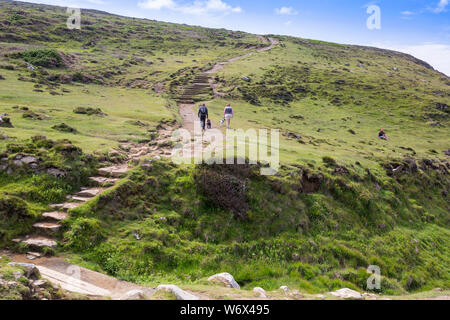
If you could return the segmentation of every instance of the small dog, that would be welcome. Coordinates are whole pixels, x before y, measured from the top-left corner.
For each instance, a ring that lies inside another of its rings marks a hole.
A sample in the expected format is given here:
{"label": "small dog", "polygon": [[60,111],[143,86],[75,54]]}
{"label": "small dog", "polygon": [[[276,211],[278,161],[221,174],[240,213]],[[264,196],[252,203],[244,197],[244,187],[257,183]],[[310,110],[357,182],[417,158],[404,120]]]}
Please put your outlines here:
{"label": "small dog", "polygon": [[208,119],[207,122],[207,128],[210,129],[212,128],[212,124],[210,119]]}

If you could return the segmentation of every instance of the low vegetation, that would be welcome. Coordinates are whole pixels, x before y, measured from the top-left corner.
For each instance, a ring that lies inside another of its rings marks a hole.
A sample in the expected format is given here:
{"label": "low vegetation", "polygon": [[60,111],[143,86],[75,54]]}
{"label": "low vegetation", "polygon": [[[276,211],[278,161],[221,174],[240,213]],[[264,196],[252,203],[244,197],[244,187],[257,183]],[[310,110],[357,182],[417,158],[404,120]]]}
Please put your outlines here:
{"label": "low vegetation", "polygon": [[[232,122],[233,129],[280,129],[280,172],[274,177],[260,176],[258,165],[204,165],[178,166],[167,160],[145,159],[111,189],[71,212],[61,234],[61,246],[54,252],[87,267],[129,281],[151,285],[166,283],[205,288],[207,276],[229,271],[245,290],[258,286],[270,291],[283,286],[309,293],[320,293],[345,287],[365,291],[368,265],[380,266],[383,278],[381,293],[391,295],[417,293],[435,288],[450,289],[449,178],[449,130],[450,80],[424,62],[402,53],[371,48],[279,36],[280,43],[271,49],[228,64],[213,77],[219,96],[212,100],[211,92],[191,90],[195,101],[206,100],[211,118],[216,124],[223,118],[224,105],[231,102],[236,114]],[[98,167],[126,160],[120,144],[145,143],[152,147],[171,147],[174,143],[157,141],[162,122],[172,128],[182,123],[176,100],[214,64],[264,46],[259,38],[251,34],[122,17],[84,9],[81,30],[70,30],[65,27],[67,15],[63,8],[0,0],[0,246],[25,252],[29,249],[11,241],[32,231],[32,225],[52,203],[62,202],[85,186]],[[0,291],[0,297],[21,298],[16,291]],[[378,129],[384,128],[390,141],[377,140]],[[0,259],[0,273],[12,271]],[[173,298],[162,293],[154,299]]]}

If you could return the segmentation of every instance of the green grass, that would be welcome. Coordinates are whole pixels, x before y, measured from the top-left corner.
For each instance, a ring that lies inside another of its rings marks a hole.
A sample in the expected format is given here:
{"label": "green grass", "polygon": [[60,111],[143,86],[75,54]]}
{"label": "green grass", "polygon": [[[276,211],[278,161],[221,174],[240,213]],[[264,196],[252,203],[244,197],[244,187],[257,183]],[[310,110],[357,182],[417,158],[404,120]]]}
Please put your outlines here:
{"label": "green grass", "polygon": [[[253,168],[231,167],[177,166],[167,161],[153,162],[151,168],[137,168],[112,189],[72,212],[69,220],[65,222],[62,253],[78,264],[130,281],[146,284],[176,283],[186,287],[202,288],[208,276],[220,272],[231,272],[246,291],[258,286],[274,291],[283,285],[309,293],[320,293],[347,287],[364,291],[368,264],[380,265],[383,274],[382,293],[392,295],[421,292],[438,287],[449,289],[448,157],[443,152],[449,149],[449,111],[436,106],[450,104],[448,79],[413,57],[390,51],[279,36],[281,42],[275,48],[226,65],[217,75],[218,90],[227,94],[222,98],[207,102],[212,120],[217,123],[222,119],[224,106],[230,102],[237,113],[231,124],[234,129],[280,129],[280,173],[272,177],[263,177]],[[65,29],[66,14],[60,7],[0,2],[0,19],[8,22],[0,32],[0,75],[0,113],[8,113],[14,128],[0,128],[0,151],[11,163],[17,154],[39,156],[45,169],[55,167],[70,173],[65,180],[23,169],[0,174],[0,244],[29,232],[32,224],[51,202],[61,201],[84,185],[99,163],[85,154],[103,155],[123,141],[139,142],[155,139],[151,131],[165,119],[181,121],[174,99],[199,74],[217,62],[241,55],[249,49],[261,46],[261,40],[250,34],[121,17],[85,10],[82,31]],[[55,68],[37,67],[43,64],[29,59],[55,57],[55,52],[65,63]],[[382,126],[390,138],[389,142],[377,140],[377,134]],[[394,175],[388,168],[391,164],[405,168]],[[26,60],[37,66],[34,71],[27,70]],[[77,131],[64,132],[69,127]]]}
{"label": "green grass", "polygon": [[[372,264],[380,266],[383,274],[382,293],[390,295],[432,289],[436,287],[448,288],[448,230],[446,226],[446,204],[425,200],[434,193],[422,185],[418,176],[409,185],[419,189],[425,198],[416,200],[424,207],[421,211],[403,199],[412,195],[407,188],[401,191],[389,186],[384,186],[384,192],[377,193],[372,184],[354,184],[358,191],[347,195],[351,189],[337,193],[336,189],[341,183],[339,179],[328,177],[323,186],[322,194],[305,194],[294,192],[298,187],[297,182],[288,182],[290,170],[285,170],[278,179],[252,176],[246,190],[246,201],[251,207],[246,220],[233,218],[233,212],[219,205],[213,198],[201,193],[200,181],[193,178],[202,168],[178,167],[164,163],[154,163],[150,170],[137,169],[120,185],[91,204],[74,210],[65,235],[66,250],[76,251],[76,260],[121,279],[152,285],[169,282],[184,285],[202,285],[208,276],[221,272],[231,272],[246,291],[260,285],[267,290],[275,290],[284,285],[309,293],[318,293],[346,287],[366,291],[367,267]],[[426,223],[422,215],[423,209],[434,213],[434,219]],[[392,199],[385,197],[387,192],[394,192],[399,204],[391,204]],[[219,175],[225,174],[219,165],[216,169]],[[119,206],[116,199],[119,195],[124,200]],[[240,173],[234,173],[235,179],[243,179]],[[344,183],[351,184],[347,177]],[[135,233],[142,239],[136,240]]]}

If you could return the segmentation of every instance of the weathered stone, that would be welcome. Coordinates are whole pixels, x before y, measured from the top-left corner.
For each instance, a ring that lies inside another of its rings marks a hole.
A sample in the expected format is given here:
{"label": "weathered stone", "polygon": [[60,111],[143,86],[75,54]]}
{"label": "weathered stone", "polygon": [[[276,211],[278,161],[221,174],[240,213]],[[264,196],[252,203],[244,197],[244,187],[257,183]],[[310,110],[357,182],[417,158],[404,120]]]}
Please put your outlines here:
{"label": "weathered stone", "polygon": [[36,158],[31,156],[29,156],[22,158],[21,161],[26,164],[29,165],[38,161],[37,160]]}
{"label": "weathered stone", "polygon": [[49,206],[51,207],[59,210],[66,211],[77,208],[78,207],[82,204],[81,203],[77,203],[70,202],[66,203],[58,204],[53,204]]}
{"label": "weathered stone", "polygon": [[29,278],[33,277],[37,279],[40,277],[40,273],[38,269],[34,264],[20,263],[11,262],[7,265],[14,266],[18,267],[17,266],[21,267],[25,270],[25,274],[24,275],[28,278]]}
{"label": "weathered stone", "polygon": [[266,292],[263,288],[257,287],[256,286],[253,290],[253,292],[259,294],[260,297],[262,298],[266,298],[267,296],[266,297]]}
{"label": "weathered stone", "polygon": [[118,300],[145,300],[146,298],[144,292],[141,290],[132,290],[128,292],[123,296]]}
{"label": "weathered stone", "polygon": [[45,280],[37,280],[32,282],[32,286],[36,288],[42,288],[47,286],[47,281]]}
{"label": "weathered stone", "polygon": [[76,196],[78,197],[91,198],[95,197],[100,194],[103,190],[104,189],[96,188],[92,188],[94,189],[89,189],[83,190],[77,193]]}
{"label": "weathered stone", "polygon": [[284,293],[287,294],[289,293],[290,289],[286,286],[282,286],[281,285],[280,290],[283,290]]}
{"label": "weathered stone", "polygon": [[33,226],[34,228],[42,230],[48,232],[58,232],[61,227],[61,225],[60,224],[45,222],[38,222],[40,223],[35,223]]}
{"label": "weathered stone", "polygon": [[15,279],[16,280],[17,280],[23,276],[23,273],[20,271],[15,270],[14,272],[13,270],[13,275]]}
{"label": "weathered stone", "polygon": [[162,290],[173,294],[176,296],[177,300],[199,300],[199,298],[185,291],[174,285],[159,285],[156,290],[157,292]]}
{"label": "weathered stone", "polygon": [[232,275],[228,273],[221,273],[212,276],[208,278],[208,281],[213,282],[220,283],[229,288],[241,289],[240,288],[240,287],[238,283],[237,283]]}
{"label": "weathered stone", "polygon": [[53,219],[53,220],[62,221],[68,218],[69,214],[65,212],[61,212],[55,211],[53,212],[47,212],[42,215],[44,218]]}
{"label": "weathered stone", "polygon": [[65,172],[58,169],[52,168],[51,168],[47,170],[47,173],[55,177],[65,177],[66,175],[66,173]]}
{"label": "weathered stone", "polygon": [[33,247],[46,247],[53,248],[57,246],[57,243],[54,241],[50,239],[43,237],[34,237],[23,241],[23,243]]}
{"label": "weathered stone", "polygon": [[357,300],[362,300],[363,298],[363,296],[358,292],[354,290],[352,290],[348,288],[344,288],[334,292],[330,292],[330,294],[336,297],[344,299]]}

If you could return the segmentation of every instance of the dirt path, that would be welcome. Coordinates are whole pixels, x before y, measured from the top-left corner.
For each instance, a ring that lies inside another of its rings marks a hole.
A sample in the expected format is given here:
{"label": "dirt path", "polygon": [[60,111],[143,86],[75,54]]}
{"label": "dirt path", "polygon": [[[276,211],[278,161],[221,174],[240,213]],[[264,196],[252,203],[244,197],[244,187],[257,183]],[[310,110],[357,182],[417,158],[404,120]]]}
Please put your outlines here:
{"label": "dirt path", "polygon": [[[155,293],[155,289],[138,285],[123,281],[118,280],[112,277],[77,266],[58,258],[41,258],[32,262],[39,269],[41,276],[45,279],[67,291],[86,295],[91,297],[106,298],[110,298],[114,300],[118,300],[124,297],[128,293],[134,290],[139,290],[143,292],[145,296],[150,297]],[[15,255],[11,257],[14,262],[31,263],[24,255]]]}
{"label": "dirt path", "polygon": [[[218,86],[211,77],[214,74],[218,72],[223,69],[226,65],[248,57],[256,53],[261,52],[269,51],[270,50],[279,43],[279,40],[272,38],[266,38],[262,36],[257,37],[265,44],[270,43],[270,45],[247,53],[243,55],[232,58],[224,62],[219,62],[215,64],[212,68],[203,74],[209,78],[209,84],[213,91],[214,97],[224,96],[224,93],[218,92],[217,88]],[[180,103],[179,106],[180,113],[183,119],[183,128],[187,130],[192,133],[194,132],[194,124],[198,119],[197,115],[194,109],[195,104],[188,104]],[[213,122],[213,128],[217,128],[217,124]]]}
{"label": "dirt path", "polygon": [[[107,297],[117,300],[132,290],[141,290],[149,296],[154,293],[154,289],[138,286],[134,284],[121,281],[93,271],[70,264],[59,258],[47,258],[35,253],[32,249],[54,248],[58,246],[58,239],[57,235],[62,226],[62,222],[70,216],[70,210],[87,203],[113,186],[131,169],[133,163],[138,163],[139,159],[145,156],[162,157],[168,157],[172,156],[171,144],[167,144],[172,138],[173,126],[169,124],[161,124],[158,128],[158,137],[155,145],[151,147],[146,144],[123,143],[120,148],[126,155],[126,161],[109,167],[99,168],[97,176],[90,177],[90,185],[83,188],[76,194],[69,197],[67,202],[51,205],[55,211],[43,213],[41,220],[34,225],[34,233],[13,241],[27,245],[30,250],[27,255],[12,255],[13,262],[32,263],[36,265],[44,278],[70,292],[75,292],[91,296]],[[247,57],[255,53],[270,50],[279,42],[269,37],[270,45],[217,64],[210,70],[199,76],[196,86],[203,87],[211,86],[216,95],[217,87],[209,76],[219,71],[227,64]],[[195,122],[199,119],[194,109],[195,104],[185,103],[180,103],[179,108],[183,121],[183,127],[193,134]],[[213,123],[213,129],[217,125]],[[111,152],[119,152],[117,149]]]}

